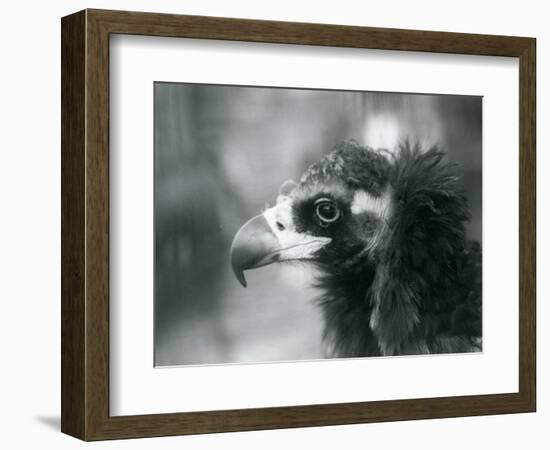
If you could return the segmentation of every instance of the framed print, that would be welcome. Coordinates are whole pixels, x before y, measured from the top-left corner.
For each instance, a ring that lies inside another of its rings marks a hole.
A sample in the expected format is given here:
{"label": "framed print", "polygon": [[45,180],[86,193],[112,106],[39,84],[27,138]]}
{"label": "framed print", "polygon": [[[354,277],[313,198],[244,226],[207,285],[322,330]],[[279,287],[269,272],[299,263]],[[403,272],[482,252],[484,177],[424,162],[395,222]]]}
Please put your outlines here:
{"label": "framed print", "polygon": [[62,18],[62,431],[85,440],[94,440],[479,415],[534,411],[536,406],[535,273],[535,39],[528,38],[95,10],[87,10]]}

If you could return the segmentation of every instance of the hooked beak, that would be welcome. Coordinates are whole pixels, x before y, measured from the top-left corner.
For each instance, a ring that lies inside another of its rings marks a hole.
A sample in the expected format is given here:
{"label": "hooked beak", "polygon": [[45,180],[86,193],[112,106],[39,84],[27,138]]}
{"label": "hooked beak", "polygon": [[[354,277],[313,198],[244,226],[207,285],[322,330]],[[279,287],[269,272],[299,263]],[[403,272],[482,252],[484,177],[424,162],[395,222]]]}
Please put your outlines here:
{"label": "hooked beak", "polygon": [[242,226],[235,236],[231,248],[231,259],[232,267],[236,277],[243,287],[247,286],[246,280],[244,276],[244,270],[260,267],[274,262],[278,259],[280,247],[278,240],[271,230],[267,221],[263,215],[258,215],[247,222]]}
{"label": "hooked beak", "polygon": [[282,261],[314,259],[317,251],[332,240],[326,237],[313,236],[306,233],[299,233],[295,231],[290,212],[291,206],[289,201],[285,201],[269,209],[262,214],[251,219],[242,226],[234,237],[231,248],[231,264],[236,277],[243,287],[248,286],[243,271]]}

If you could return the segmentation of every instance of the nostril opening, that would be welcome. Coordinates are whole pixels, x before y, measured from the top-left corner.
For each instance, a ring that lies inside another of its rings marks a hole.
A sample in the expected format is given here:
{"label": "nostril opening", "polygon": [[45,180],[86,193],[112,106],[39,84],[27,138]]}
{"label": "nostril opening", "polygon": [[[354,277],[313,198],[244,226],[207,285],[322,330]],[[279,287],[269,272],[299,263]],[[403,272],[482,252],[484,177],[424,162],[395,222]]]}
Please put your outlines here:
{"label": "nostril opening", "polygon": [[280,231],[284,231],[285,229],[285,227],[281,222],[277,221],[276,223],[277,227],[279,230]]}

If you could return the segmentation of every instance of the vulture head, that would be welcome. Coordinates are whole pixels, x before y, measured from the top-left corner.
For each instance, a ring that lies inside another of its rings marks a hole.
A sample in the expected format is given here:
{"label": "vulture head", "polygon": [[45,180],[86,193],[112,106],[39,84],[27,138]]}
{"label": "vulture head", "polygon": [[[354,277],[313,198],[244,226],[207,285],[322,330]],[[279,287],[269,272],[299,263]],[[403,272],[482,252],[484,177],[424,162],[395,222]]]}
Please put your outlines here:
{"label": "vulture head", "polygon": [[364,356],[472,351],[479,350],[481,331],[481,265],[479,244],[466,242],[464,223],[470,219],[466,199],[455,166],[446,160],[443,152],[437,146],[424,150],[417,145],[403,144],[396,154],[361,146],[354,142],[344,142],[306,170],[298,183],[287,182],[282,185],[274,205],[244,224],[234,237],[231,249],[231,264],[238,281],[246,288],[245,271],[276,263],[303,261],[315,264],[319,270],[318,284],[323,294],[319,300],[324,315],[327,352],[334,356]]}

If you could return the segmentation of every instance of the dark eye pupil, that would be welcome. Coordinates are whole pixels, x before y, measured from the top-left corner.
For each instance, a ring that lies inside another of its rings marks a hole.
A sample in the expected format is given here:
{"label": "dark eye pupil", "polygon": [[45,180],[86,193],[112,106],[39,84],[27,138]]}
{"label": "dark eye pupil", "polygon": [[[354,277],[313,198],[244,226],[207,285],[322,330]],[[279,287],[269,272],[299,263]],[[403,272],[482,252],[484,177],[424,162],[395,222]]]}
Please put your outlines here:
{"label": "dark eye pupil", "polygon": [[336,215],[336,210],[334,206],[329,204],[324,204],[319,206],[319,210],[320,214],[322,217],[330,220],[331,219]]}

